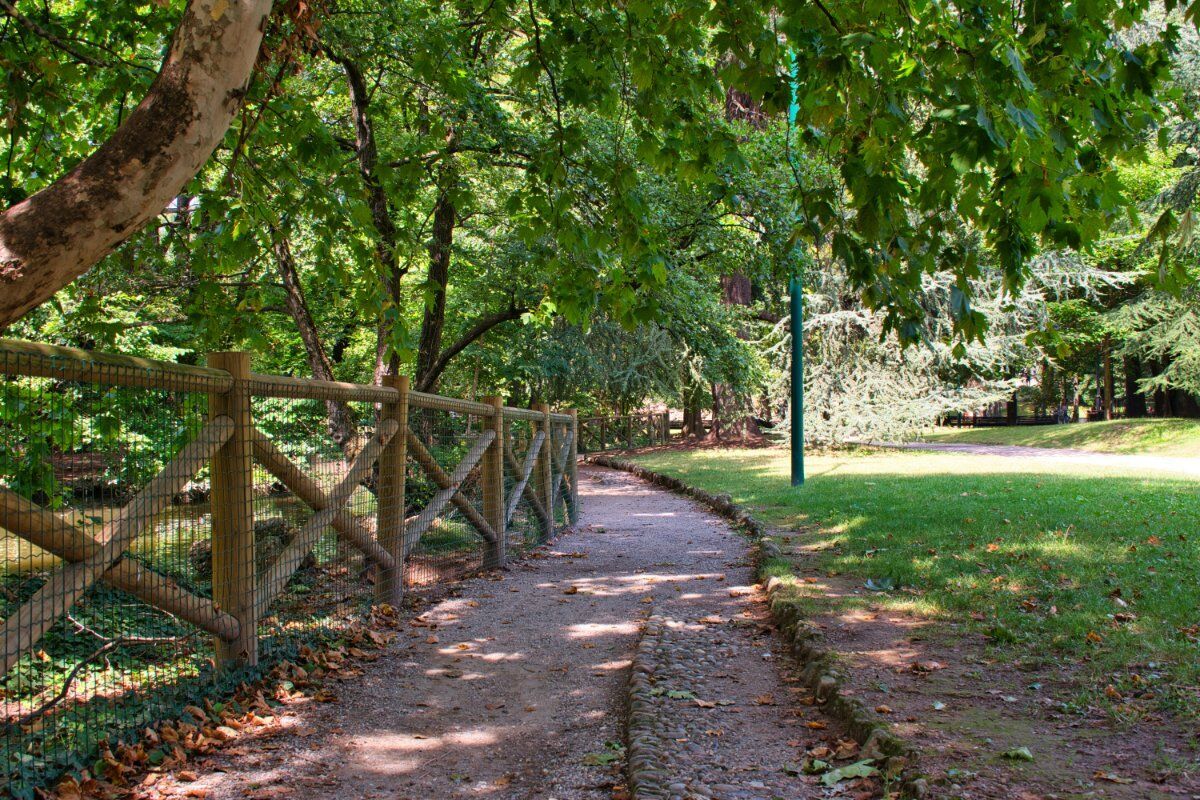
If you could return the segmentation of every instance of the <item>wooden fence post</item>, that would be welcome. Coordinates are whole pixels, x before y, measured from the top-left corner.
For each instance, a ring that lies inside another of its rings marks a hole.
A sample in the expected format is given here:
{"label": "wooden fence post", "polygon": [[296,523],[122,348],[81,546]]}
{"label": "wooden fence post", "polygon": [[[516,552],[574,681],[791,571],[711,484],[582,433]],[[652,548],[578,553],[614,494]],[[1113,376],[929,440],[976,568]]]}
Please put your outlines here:
{"label": "wooden fence post", "polygon": [[257,620],[254,616],[256,586],[252,442],[253,422],[251,396],[246,383],[250,374],[250,356],[248,352],[212,352],[207,359],[208,366],[227,371],[234,380],[227,393],[209,395],[209,419],[224,415],[234,421],[234,433],[211,460],[211,531],[212,589],[214,606],[236,618],[239,624],[239,636],[232,641],[215,640],[215,657],[218,668],[253,666],[257,664]]}
{"label": "wooden fence post", "polygon": [[579,422],[577,409],[572,408],[568,412],[571,418],[570,422],[572,437],[567,463],[565,467],[568,473],[569,484],[568,517],[570,524],[575,525],[578,520],[578,504],[579,500],[578,471],[579,441]]}
{"label": "wooden fence post", "polygon": [[633,417],[631,413],[630,415],[625,416],[626,449],[632,449],[634,445],[633,440]]}
{"label": "wooden fence post", "polygon": [[662,412],[662,421],[661,425],[662,429],[662,443],[665,445],[669,443],[670,439],[670,413],[669,410]]}
{"label": "wooden fence post", "polygon": [[383,403],[379,421],[394,420],[398,425],[397,431],[380,455],[377,488],[377,541],[395,559],[395,568],[388,570],[380,570],[376,584],[376,599],[378,603],[398,606],[403,599],[405,563],[403,551],[408,425],[408,415],[410,380],[408,376],[390,375],[385,377],[383,384],[397,390],[397,399],[393,402]]}
{"label": "wooden fence post", "polygon": [[502,397],[490,396],[482,401],[494,408],[494,415],[483,420],[484,429],[494,431],[495,437],[482,458],[483,515],[495,533],[495,541],[488,544],[488,552],[485,556],[485,568],[494,569],[504,568],[506,556],[506,505],[504,495],[504,459],[505,435]]}
{"label": "wooden fence post", "polygon": [[602,452],[607,449],[607,417],[601,417],[600,422],[600,442],[598,451]]}
{"label": "wooden fence post", "polygon": [[545,403],[538,403],[533,406],[534,410],[542,414],[542,420],[539,424],[541,430],[545,432],[546,438],[545,442],[538,454],[538,461],[534,472],[537,477],[536,486],[546,509],[549,523],[548,537],[553,535],[556,521],[553,500],[553,470],[552,453],[554,446],[549,406]]}

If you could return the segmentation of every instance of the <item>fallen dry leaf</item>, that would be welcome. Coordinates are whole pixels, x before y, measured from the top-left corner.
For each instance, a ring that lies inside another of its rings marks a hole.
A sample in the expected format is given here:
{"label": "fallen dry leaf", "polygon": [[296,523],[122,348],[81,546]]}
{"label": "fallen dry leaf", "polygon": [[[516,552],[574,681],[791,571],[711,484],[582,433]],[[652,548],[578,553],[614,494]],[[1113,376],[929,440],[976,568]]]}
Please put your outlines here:
{"label": "fallen dry leaf", "polygon": [[1132,784],[1134,780],[1122,777],[1113,772],[1104,772],[1099,770],[1094,773],[1093,778],[1104,781],[1117,784]]}
{"label": "fallen dry leaf", "polygon": [[859,744],[853,740],[847,739],[838,741],[833,756],[836,759],[849,759],[855,757],[859,751]]}

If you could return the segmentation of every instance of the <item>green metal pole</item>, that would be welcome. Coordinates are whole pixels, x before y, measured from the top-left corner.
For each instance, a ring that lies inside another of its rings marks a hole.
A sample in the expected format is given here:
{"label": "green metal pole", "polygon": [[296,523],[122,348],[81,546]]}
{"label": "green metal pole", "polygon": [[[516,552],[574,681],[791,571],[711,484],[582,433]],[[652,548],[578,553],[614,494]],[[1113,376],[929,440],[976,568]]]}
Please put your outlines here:
{"label": "green metal pole", "polygon": [[805,479],[804,456],[803,417],[803,281],[799,273],[790,280],[790,309],[792,337],[791,348],[791,480],[792,486],[801,486]]}
{"label": "green metal pole", "polygon": [[[803,263],[797,268],[790,281],[790,319],[792,335],[791,350],[791,483],[793,487],[802,486],[805,480],[803,424],[804,417],[803,392]],[[789,108],[789,128],[795,124],[799,109],[794,96]],[[799,81],[798,66],[793,63],[793,96]]]}

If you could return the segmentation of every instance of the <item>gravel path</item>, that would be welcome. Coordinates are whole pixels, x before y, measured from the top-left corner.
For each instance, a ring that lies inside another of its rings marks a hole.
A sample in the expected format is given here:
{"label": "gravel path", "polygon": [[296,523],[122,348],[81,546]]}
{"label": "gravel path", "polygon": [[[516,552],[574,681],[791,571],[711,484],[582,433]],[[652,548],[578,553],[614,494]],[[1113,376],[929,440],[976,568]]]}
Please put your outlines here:
{"label": "gravel path", "polygon": [[653,610],[676,621],[679,630],[670,644],[695,663],[687,670],[664,677],[700,697],[732,703],[706,709],[680,699],[679,743],[696,773],[682,780],[704,780],[716,798],[810,797],[813,789],[781,771],[799,758],[802,719],[793,712],[787,685],[775,667],[782,655],[758,618],[744,539],[694,504],[622,473],[583,468],[580,528],[500,577],[472,579],[412,622],[386,655],[367,666],[361,678],[334,685],[339,702],[290,706],[278,734],[259,741],[242,740],[200,767],[198,781],[157,787],[166,795],[218,798],[449,798],[611,800],[623,778],[619,750],[630,661],[643,622]]}
{"label": "gravel path", "polygon": [[[800,754],[805,746],[818,746],[831,733],[806,692],[797,687],[783,690],[773,661],[780,656],[773,633],[757,615],[762,603],[728,603],[729,618],[717,613],[696,618],[697,604],[675,605],[671,614],[656,613],[647,625],[646,635],[634,668],[647,676],[633,696],[633,718],[630,723],[631,759],[639,800],[757,800],[813,797],[812,779],[802,777]],[[827,733],[818,737],[809,724]],[[797,702],[803,700],[810,704],[807,711]]]}
{"label": "gravel path", "polygon": [[904,449],[911,449],[1020,458],[1028,458],[1068,463],[1118,467],[1136,471],[1145,470],[1166,471],[1178,476],[1200,477],[1200,453],[1197,458],[1103,453],[1072,449],[962,443],[917,442],[905,443],[885,443],[871,442],[870,446]]}

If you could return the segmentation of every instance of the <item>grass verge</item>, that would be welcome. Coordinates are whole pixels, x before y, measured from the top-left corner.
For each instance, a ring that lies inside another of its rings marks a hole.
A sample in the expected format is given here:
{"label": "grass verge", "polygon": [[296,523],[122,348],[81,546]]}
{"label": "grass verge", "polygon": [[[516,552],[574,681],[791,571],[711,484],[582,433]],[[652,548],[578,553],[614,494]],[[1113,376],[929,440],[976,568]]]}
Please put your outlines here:
{"label": "grass verge", "polygon": [[[855,452],[809,458],[809,483],[795,490],[787,484],[788,454],[783,450],[709,450],[642,453],[636,462],[712,492],[726,492],[770,524],[800,532],[806,550],[828,574],[846,576],[885,590],[871,598],[876,604],[930,618],[953,621],[988,635],[995,646],[1014,657],[1070,665],[1083,694],[1133,716],[1140,708],[1173,709],[1194,716],[1200,707],[1200,482],[1104,469],[1047,465],[1014,459],[917,452]],[[785,577],[791,565],[781,560],[766,566]],[[1111,686],[1121,703],[1104,693]]]}
{"label": "grass verge", "polygon": [[1200,420],[1184,419],[1131,419],[1063,425],[985,428],[973,429],[943,428],[925,437],[927,441],[1027,446],[1050,448],[1064,448],[1106,453],[1155,455],[1175,457],[1200,457]]}

